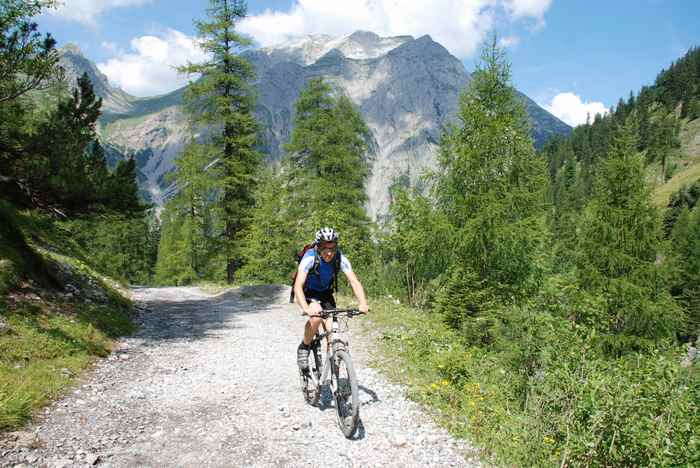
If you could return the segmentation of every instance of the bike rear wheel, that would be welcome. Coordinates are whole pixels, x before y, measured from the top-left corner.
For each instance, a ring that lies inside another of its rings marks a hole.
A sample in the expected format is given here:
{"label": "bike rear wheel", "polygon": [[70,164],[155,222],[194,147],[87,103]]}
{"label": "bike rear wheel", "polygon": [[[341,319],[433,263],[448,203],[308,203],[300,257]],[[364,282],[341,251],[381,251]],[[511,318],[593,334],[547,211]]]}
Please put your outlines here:
{"label": "bike rear wheel", "polygon": [[305,401],[310,405],[315,406],[318,404],[320,397],[320,387],[319,383],[320,377],[320,358],[317,347],[313,347],[309,352],[308,363],[308,368],[305,372],[299,369],[301,390]]}
{"label": "bike rear wheel", "polygon": [[352,361],[348,352],[340,350],[336,352],[334,362],[332,376],[333,381],[334,397],[339,427],[343,433],[347,438],[351,438],[356,432],[359,420],[359,392],[357,379]]}

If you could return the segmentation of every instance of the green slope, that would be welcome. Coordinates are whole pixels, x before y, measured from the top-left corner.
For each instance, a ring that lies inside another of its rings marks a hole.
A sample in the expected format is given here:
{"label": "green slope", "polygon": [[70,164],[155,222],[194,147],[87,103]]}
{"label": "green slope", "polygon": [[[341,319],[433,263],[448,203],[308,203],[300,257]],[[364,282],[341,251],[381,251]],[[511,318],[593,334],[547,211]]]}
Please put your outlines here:
{"label": "green slope", "polygon": [[671,195],[675,192],[679,190],[681,186],[690,184],[700,179],[700,119],[695,119],[693,122],[685,122],[680,133],[681,145],[680,157],[675,161],[678,167],[673,177],[664,184],[655,188],[653,196],[656,205],[662,207],[666,206]]}

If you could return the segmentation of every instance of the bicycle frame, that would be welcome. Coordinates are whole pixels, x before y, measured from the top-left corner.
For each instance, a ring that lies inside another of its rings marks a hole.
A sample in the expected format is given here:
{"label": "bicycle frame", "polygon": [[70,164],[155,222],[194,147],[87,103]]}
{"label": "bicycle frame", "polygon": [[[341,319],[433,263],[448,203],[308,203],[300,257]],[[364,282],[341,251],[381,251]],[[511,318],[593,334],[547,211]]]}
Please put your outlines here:
{"label": "bicycle frame", "polygon": [[[351,314],[358,311],[352,309],[346,310],[336,310],[322,311],[321,318],[324,318],[320,325],[324,328],[322,333],[317,332],[314,338],[312,349],[316,352],[316,350],[321,348],[321,343],[324,338],[326,339],[326,348],[321,360],[322,373],[320,378],[316,381],[316,376],[312,374],[312,378],[315,385],[320,386],[324,382],[330,380],[332,385],[332,379],[330,379],[331,361],[337,351],[342,350],[348,351],[349,347],[348,341],[335,336],[341,333],[339,330],[338,313],[345,313]],[[331,318],[331,329],[329,330],[327,324],[328,318]],[[330,388],[334,392],[338,389]]]}

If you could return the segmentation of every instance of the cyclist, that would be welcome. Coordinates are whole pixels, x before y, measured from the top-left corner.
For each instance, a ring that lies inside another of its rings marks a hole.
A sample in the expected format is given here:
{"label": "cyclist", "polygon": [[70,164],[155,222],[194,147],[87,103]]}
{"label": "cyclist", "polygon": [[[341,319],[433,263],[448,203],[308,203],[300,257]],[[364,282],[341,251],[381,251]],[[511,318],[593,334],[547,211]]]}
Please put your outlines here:
{"label": "cyclist", "polygon": [[[339,269],[345,274],[358,301],[360,312],[368,313],[368,306],[362,285],[354,272],[348,259],[337,250],[338,234],[333,228],[325,227],[316,232],[314,247],[308,250],[300,261],[294,287],[295,300],[302,310],[309,315],[304,331],[304,335],[297,352],[297,361],[300,369],[304,370],[308,369],[309,345],[323,320],[316,315],[324,309],[332,309],[336,307],[332,286]],[[340,258],[336,259],[337,254]]]}

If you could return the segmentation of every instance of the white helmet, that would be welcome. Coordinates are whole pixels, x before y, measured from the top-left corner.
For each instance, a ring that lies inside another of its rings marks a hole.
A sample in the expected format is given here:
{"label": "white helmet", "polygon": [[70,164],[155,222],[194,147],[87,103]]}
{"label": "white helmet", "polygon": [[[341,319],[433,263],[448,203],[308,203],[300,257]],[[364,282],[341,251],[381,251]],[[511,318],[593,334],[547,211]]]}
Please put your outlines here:
{"label": "white helmet", "polygon": [[315,239],[315,243],[326,242],[338,242],[338,235],[334,229],[329,227],[325,227],[316,232]]}

